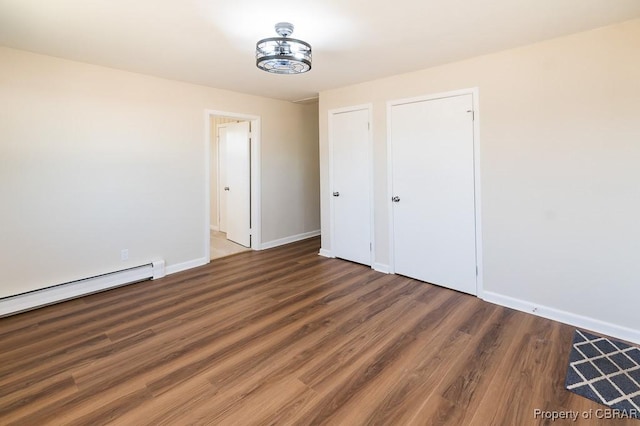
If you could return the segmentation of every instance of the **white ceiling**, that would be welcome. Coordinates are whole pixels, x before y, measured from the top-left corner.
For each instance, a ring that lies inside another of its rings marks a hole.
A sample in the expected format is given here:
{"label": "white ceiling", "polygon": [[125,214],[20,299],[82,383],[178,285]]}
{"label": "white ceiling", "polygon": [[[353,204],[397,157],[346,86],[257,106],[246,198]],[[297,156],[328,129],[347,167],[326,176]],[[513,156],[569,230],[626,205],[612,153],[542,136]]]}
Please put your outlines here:
{"label": "white ceiling", "polygon": [[[263,96],[291,100],[298,100],[316,96],[319,91],[428,67],[640,17],[640,0],[289,0],[0,0],[0,45],[116,68]],[[291,21],[296,27],[293,36],[313,45],[313,69],[304,75],[272,75],[256,69],[254,55],[257,39],[275,36],[273,25],[280,21]]]}

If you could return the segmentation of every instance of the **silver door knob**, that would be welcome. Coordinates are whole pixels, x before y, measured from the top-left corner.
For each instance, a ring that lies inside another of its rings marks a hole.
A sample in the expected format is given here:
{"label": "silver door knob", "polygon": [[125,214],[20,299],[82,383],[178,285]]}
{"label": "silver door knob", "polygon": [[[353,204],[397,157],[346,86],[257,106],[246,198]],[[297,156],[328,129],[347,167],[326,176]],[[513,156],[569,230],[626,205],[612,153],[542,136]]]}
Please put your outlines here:
{"label": "silver door knob", "polygon": [[227,186],[225,187],[224,188],[225,191],[229,191],[229,187]]}
{"label": "silver door knob", "polygon": [[400,197],[396,196],[394,196],[393,198],[392,196],[392,201],[397,203],[398,202],[400,201]]}
{"label": "silver door knob", "polygon": [[335,197],[339,197],[340,193],[338,192],[333,192],[333,196]]}

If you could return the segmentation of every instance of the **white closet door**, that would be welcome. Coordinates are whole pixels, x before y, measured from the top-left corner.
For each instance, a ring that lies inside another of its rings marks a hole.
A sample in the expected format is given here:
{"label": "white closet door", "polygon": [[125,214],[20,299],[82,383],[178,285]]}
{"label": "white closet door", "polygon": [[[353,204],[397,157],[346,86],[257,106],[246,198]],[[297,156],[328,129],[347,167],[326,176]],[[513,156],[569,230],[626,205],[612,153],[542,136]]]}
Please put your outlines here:
{"label": "white closet door", "polygon": [[228,190],[227,199],[227,239],[247,247],[251,246],[250,237],[250,128],[250,122],[240,122],[226,125],[226,158],[227,162],[226,173]]}
{"label": "white closet door", "polygon": [[473,114],[472,94],[391,106],[392,185],[393,233],[394,268],[397,273],[471,294],[476,294],[476,255],[475,222]]}
{"label": "white closet door", "polygon": [[337,257],[371,266],[371,238],[370,169],[369,126],[369,109],[360,110],[334,113],[330,114],[330,139],[332,154],[332,204],[333,208],[332,233],[332,252]]}

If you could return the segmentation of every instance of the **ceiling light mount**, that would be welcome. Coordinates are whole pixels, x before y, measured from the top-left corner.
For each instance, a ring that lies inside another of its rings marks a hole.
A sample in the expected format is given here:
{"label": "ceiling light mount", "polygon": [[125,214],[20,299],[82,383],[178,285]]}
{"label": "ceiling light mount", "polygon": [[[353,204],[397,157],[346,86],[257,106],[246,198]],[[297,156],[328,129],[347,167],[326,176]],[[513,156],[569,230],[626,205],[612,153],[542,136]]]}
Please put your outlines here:
{"label": "ceiling light mount", "polygon": [[280,37],[265,38],[257,42],[256,47],[256,66],[260,69],[267,72],[279,74],[294,74],[305,73],[311,69],[312,56],[311,45],[301,40],[289,38],[293,31],[294,27],[291,23],[281,22],[275,25],[275,31]]}
{"label": "ceiling light mount", "polygon": [[285,22],[280,22],[275,25],[275,29],[276,33],[280,35],[282,37],[289,37],[293,32],[294,28],[293,24]]}

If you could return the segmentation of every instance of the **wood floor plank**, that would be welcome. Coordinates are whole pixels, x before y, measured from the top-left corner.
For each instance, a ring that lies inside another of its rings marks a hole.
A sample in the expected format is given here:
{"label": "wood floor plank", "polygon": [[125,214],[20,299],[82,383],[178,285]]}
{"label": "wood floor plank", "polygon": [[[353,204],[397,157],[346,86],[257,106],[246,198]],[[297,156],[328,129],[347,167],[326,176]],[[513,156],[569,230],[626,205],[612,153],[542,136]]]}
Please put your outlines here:
{"label": "wood floor plank", "polygon": [[[407,413],[415,412],[424,402],[427,396],[431,395],[444,374],[451,368],[464,351],[472,337],[468,332],[470,318],[482,324],[486,324],[487,319],[493,314],[493,310],[482,310],[483,316],[477,315],[476,309],[482,302],[474,298],[465,298],[466,309],[457,309],[447,316],[443,322],[431,332],[423,333],[412,349],[400,361],[394,370],[388,371],[380,380],[380,385],[374,386],[374,390],[366,392],[366,398],[370,401],[370,395],[377,394],[377,401],[361,423],[372,424],[400,424],[407,423],[409,419],[403,418]],[[359,414],[358,410],[350,410]]]}
{"label": "wood floor plank", "polygon": [[[362,284],[357,280],[351,281],[347,279],[342,283],[327,287],[323,286],[304,292],[293,298],[289,299],[284,303],[266,311],[267,315],[259,315],[253,318],[252,324],[242,327],[242,335],[235,334],[234,339],[221,347],[209,347],[204,357],[197,359],[193,359],[189,362],[149,383],[150,386],[156,394],[165,390],[184,380],[206,371],[213,365],[246,350],[248,345],[254,345],[264,339],[271,338],[284,328],[301,321],[312,319],[330,301],[340,297],[345,297]],[[224,333],[226,329],[213,334],[218,341],[219,334]],[[310,294],[320,298],[311,300],[307,298]],[[287,307],[286,312],[281,309]],[[231,329],[236,332],[237,327]]]}
{"label": "wood floor plank", "polygon": [[[306,380],[313,389],[323,394],[323,398],[312,410],[304,415],[312,424],[319,424],[329,421],[334,422],[333,416],[351,405],[352,399],[366,393],[368,388],[375,386],[387,370],[392,371],[394,363],[401,364],[400,360],[417,347],[425,344],[421,335],[437,328],[452,317],[447,313],[454,304],[460,303],[455,294],[447,292],[440,295],[444,297],[432,299],[433,306],[425,305],[419,305],[421,309],[417,310],[415,315],[407,315],[403,325],[396,327],[397,332],[387,338],[379,339],[373,344],[369,345],[361,343],[355,348],[349,350],[355,352],[356,356],[350,356],[344,364],[347,368],[334,370],[325,374],[316,374],[314,380],[309,380],[308,375],[301,377]],[[361,351],[361,347],[365,347],[365,351]],[[316,369],[317,373],[323,369]]]}
{"label": "wood floor plank", "polygon": [[457,362],[444,376],[442,380],[435,390],[435,394],[448,403],[442,407],[426,403],[416,416],[417,419],[430,418],[437,412],[443,423],[452,425],[469,423],[483,396],[487,385],[497,372],[502,358],[514,341],[520,334],[526,321],[532,317],[525,314],[504,308],[500,308],[495,316],[491,317],[488,326],[470,342],[469,349],[458,358]]}
{"label": "wood floor plank", "polygon": [[[364,265],[318,256],[318,237],[269,250],[244,252],[157,280],[138,283],[0,320],[0,424],[147,425],[214,424],[270,425],[291,424],[398,425],[448,424],[503,425],[549,424],[533,419],[533,410],[595,410],[603,407],[563,389],[573,327],[493,305],[467,295],[400,276],[381,274]],[[592,420],[589,424],[633,424],[626,420]]]}
{"label": "wood floor plank", "polygon": [[[390,347],[401,343],[400,341],[408,342],[412,336],[408,333],[412,327],[417,327],[435,319],[436,314],[425,308],[424,304],[415,302],[399,306],[397,310],[391,311],[396,315],[391,319],[396,325],[392,328],[385,326],[380,328],[379,323],[374,327],[366,328],[362,330],[349,330],[348,335],[352,337],[343,345],[333,349],[323,358],[323,362],[306,367],[304,373],[300,375],[300,379],[316,391],[323,391],[334,386],[348,376],[347,372],[361,367],[367,369],[371,360],[378,360],[381,353],[386,350],[391,355],[395,355]],[[454,298],[443,293],[442,297],[434,299],[434,304],[439,303],[441,307],[454,303]]]}
{"label": "wood floor plank", "polygon": [[[439,361],[439,369],[446,368],[446,359],[455,359],[458,352],[468,343],[469,335],[458,331],[453,333],[447,328],[447,332],[442,332],[417,334],[412,342],[394,358],[388,359],[378,375],[370,378],[360,389],[351,389],[351,393],[346,401],[328,417],[329,421],[336,424],[399,424],[394,417],[394,410],[399,407],[403,412],[407,410],[412,393],[418,391],[420,401],[432,388],[423,388],[419,386],[425,381],[426,371],[433,371],[433,365],[429,361]],[[441,325],[443,330],[459,319],[449,315]],[[417,368],[407,368],[408,365],[415,365]]]}
{"label": "wood floor plank", "polygon": [[62,373],[30,384],[27,388],[22,387],[1,398],[2,402],[0,409],[0,418],[4,424],[21,419],[35,411],[41,403],[49,403],[53,401],[57,401],[77,393],[77,388],[73,379],[68,373]]}
{"label": "wood floor plank", "polygon": [[[267,307],[240,318],[238,322],[228,324],[224,327],[218,327],[215,321],[207,328],[196,329],[191,335],[184,337],[178,336],[179,330],[170,335],[165,334],[158,336],[146,347],[137,347],[74,372],[74,377],[81,388],[101,389],[119,384],[126,380],[139,382],[149,378],[149,386],[157,393],[162,387],[172,386],[192,376],[237,349],[241,349],[250,341],[260,335],[264,335],[298,319],[323,306],[326,301],[338,294],[348,295],[344,290],[350,286],[347,281],[330,287],[323,283],[316,286],[311,280],[307,292],[274,308]],[[326,297],[318,299],[309,299],[310,295]],[[174,369],[170,369],[170,364],[178,366]],[[159,377],[154,380],[150,379],[154,375]]]}
{"label": "wood floor plank", "polygon": [[[43,383],[50,379],[54,379],[60,375],[67,376],[72,376],[74,369],[92,362],[98,359],[106,358],[132,345],[135,345],[152,336],[153,332],[149,331],[103,348],[96,348],[88,347],[86,352],[74,353],[74,357],[64,358],[52,363],[44,363],[38,366],[23,370],[17,370],[22,373],[11,376],[11,380],[1,384],[0,387],[2,394],[0,401],[4,401],[19,393],[31,394]],[[53,398],[48,398],[43,402],[55,404],[58,401],[52,401]],[[26,399],[21,399],[21,405],[27,405],[30,401]],[[75,380],[73,386],[77,388]]]}
{"label": "wood floor plank", "polygon": [[[216,412],[215,424],[222,426],[226,425],[231,426],[240,424],[245,425],[249,425],[260,424],[263,420],[264,413],[273,413],[277,411],[279,407],[286,404],[290,401],[296,399],[298,395],[310,392],[309,388],[298,380],[292,377],[288,377],[282,380],[270,383],[269,385],[262,388],[257,392],[252,393],[249,397],[244,399],[243,404],[239,406],[233,406],[229,409],[220,417]],[[200,420],[204,424],[212,424],[212,417],[205,412]]]}
{"label": "wood floor plank", "polygon": [[[351,321],[363,322],[363,306],[359,305],[356,298],[349,298],[340,302],[335,300],[328,304],[326,308],[317,315],[284,328],[260,342],[254,342],[262,346],[259,351],[253,351],[244,356],[233,357],[229,366],[220,365],[216,367],[217,372],[208,376],[209,380],[219,386],[224,386],[248,376],[254,378],[260,373],[271,370],[287,361],[286,374],[291,374],[295,356],[300,366],[300,358],[302,353],[317,356],[317,351],[328,344],[328,340],[333,338],[334,347],[343,335],[337,327]],[[356,296],[366,292],[367,287],[362,286],[350,295]],[[396,299],[392,296],[385,299],[385,303],[392,305]],[[252,343],[252,347],[257,346]]]}
{"label": "wood floor plank", "polygon": [[[542,351],[535,350],[535,346],[549,341],[552,332],[551,323],[533,318],[528,318],[531,322],[527,332],[515,337],[514,343],[505,355],[499,368],[504,369],[504,374],[494,376],[490,382],[485,386],[486,390],[477,410],[472,415],[471,422],[479,425],[488,424],[503,425],[506,419],[522,424],[531,419],[534,408],[539,408],[539,402],[530,397],[530,390],[534,388],[536,379],[534,369],[539,359],[530,359]],[[491,410],[489,403],[493,400],[497,400],[504,404],[509,413],[507,417],[501,412],[498,416],[495,410]],[[547,326],[543,329],[535,332],[535,323]]]}
{"label": "wood floor plank", "polygon": [[[340,327],[334,325],[332,330],[324,333],[320,330],[318,337],[304,332],[304,338],[284,346],[287,355],[279,356],[279,352],[275,352],[275,359],[267,360],[256,369],[247,364],[255,360],[252,356],[245,365],[220,366],[209,379],[217,386],[223,388],[230,388],[234,390],[225,394],[225,399],[219,402],[220,406],[226,408],[247,405],[246,396],[261,392],[275,381],[281,381],[292,376],[296,377],[309,366],[313,364],[319,353],[326,353],[324,359],[332,357],[330,350],[335,347],[341,348],[343,344],[353,339],[343,333]],[[382,321],[392,321],[403,313],[407,308],[405,304],[399,305],[390,300],[385,302],[391,309],[377,310],[378,319]],[[361,326],[350,329],[367,334],[375,329],[375,322],[359,321],[365,317],[372,318],[369,312],[356,312],[351,320]],[[249,367],[247,371],[242,368]],[[230,378],[234,381],[229,383]],[[234,387],[228,386],[233,383]]]}

